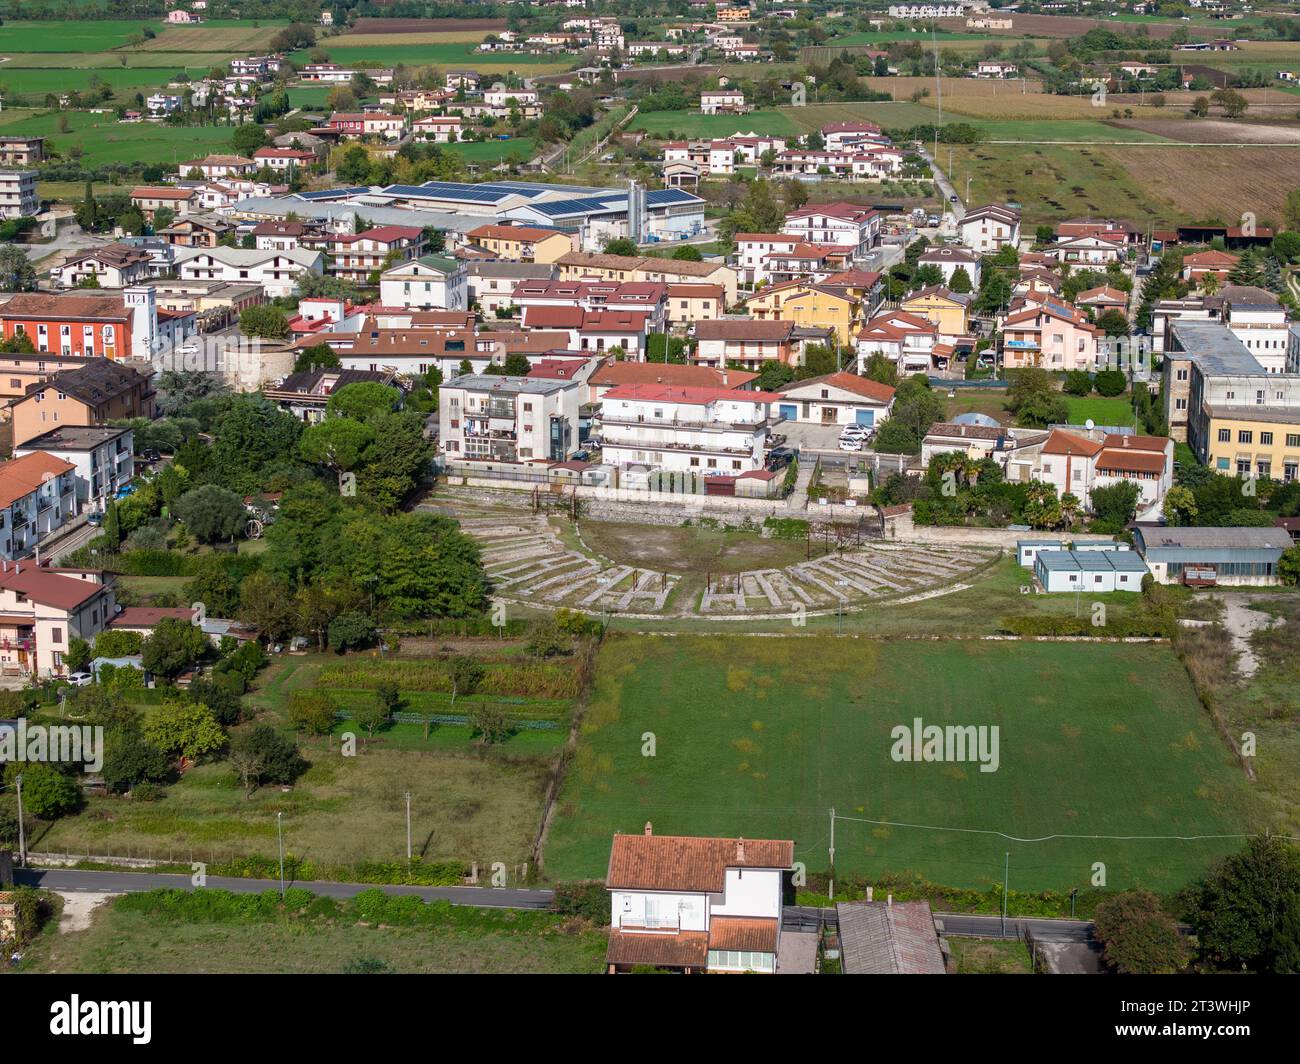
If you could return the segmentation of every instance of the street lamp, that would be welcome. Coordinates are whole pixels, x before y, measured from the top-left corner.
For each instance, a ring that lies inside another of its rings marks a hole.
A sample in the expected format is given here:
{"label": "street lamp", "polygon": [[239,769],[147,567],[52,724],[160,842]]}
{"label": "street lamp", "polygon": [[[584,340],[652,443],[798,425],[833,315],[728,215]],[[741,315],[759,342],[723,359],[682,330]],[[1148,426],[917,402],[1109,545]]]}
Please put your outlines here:
{"label": "street lamp", "polygon": [[277,831],[279,851],[279,861],[280,895],[283,903],[285,893],[284,854],[282,824],[282,811],[277,811]]}
{"label": "street lamp", "polygon": [[[842,634],[843,611],[844,605],[844,600],[842,597],[837,599],[837,636]],[[849,582],[845,579],[841,579],[836,582],[839,587],[849,587]]]}

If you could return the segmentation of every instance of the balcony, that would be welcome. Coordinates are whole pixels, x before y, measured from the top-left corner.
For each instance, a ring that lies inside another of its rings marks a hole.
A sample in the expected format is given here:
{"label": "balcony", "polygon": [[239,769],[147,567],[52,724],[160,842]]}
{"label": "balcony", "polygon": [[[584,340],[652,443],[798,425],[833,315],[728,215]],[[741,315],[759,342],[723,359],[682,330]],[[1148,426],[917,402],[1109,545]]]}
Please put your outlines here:
{"label": "balcony", "polygon": [[689,429],[713,431],[752,431],[769,427],[773,424],[772,420],[767,418],[750,422],[707,421],[671,418],[648,418],[641,416],[602,415],[598,420],[601,426],[620,425],[643,427],[660,427],[674,429]]}
{"label": "balcony", "polygon": [[635,439],[621,440],[616,437],[606,436],[603,441],[604,449],[617,448],[632,450],[681,452],[746,456],[753,456],[754,448],[737,448],[695,443],[651,442]]}
{"label": "balcony", "polygon": [[510,401],[502,401],[494,400],[488,402],[486,413],[489,418],[507,418],[513,421],[516,415],[514,402]]}

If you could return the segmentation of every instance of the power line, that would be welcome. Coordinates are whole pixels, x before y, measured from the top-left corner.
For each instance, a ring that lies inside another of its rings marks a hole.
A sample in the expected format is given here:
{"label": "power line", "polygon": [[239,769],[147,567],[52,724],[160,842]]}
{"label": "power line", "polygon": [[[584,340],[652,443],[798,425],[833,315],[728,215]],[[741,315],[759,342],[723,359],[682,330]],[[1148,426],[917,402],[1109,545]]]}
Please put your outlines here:
{"label": "power line", "polygon": [[845,816],[836,814],[832,811],[831,815],[833,819],[863,823],[881,826],[972,834],[991,835],[1011,841],[1026,843],[1037,843],[1058,840],[1145,841],[1199,841],[1271,837],[1292,841],[1300,841],[1300,837],[1285,835],[1264,835],[1256,833],[1191,835],[1187,836],[1173,835],[1093,835],[1061,833],[1037,837],[1019,837],[995,830],[906,823]]}

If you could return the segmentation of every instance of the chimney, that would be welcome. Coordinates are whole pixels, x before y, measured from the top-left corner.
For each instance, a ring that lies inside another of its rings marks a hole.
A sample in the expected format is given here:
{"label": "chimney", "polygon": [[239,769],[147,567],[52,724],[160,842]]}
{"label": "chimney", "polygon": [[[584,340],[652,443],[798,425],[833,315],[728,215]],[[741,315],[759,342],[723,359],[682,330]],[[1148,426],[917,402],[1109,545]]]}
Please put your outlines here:
{"label": "chimney", "polygon": [[742,862],[746,861],[745,850],[745,841],[742,837],[737,840],[737,861]]}
{"label": "chimney", "polygon": [[722,371],[722,383],[724,387],[728,385],[728,374],[725,366]]}
{"label": "chimney", "polygon": [[647,821],[644,826],[644,835],[648,837],[652,835],[652,822]]}

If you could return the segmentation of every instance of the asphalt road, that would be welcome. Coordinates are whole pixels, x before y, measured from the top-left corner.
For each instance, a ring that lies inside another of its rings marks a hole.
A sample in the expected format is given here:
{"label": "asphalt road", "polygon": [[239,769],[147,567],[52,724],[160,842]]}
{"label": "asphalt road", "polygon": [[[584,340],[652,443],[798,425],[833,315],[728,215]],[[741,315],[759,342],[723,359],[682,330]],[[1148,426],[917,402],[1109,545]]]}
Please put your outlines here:
{"label": "asphalt road", "polygon": [[[444,900],[457,904],[488,908],[544,909],[550,906],[553,894],[550,890],[480,887],[427,887],[306,881],[290,882],[285,885],[306,889],[316,894],[341,899],[351,898],[363,891],[377,888],[390,895],[416,895],[427,901]],[[125,893],[165,888],[176,889],[196,889],[187,875],[135,872],[86,871],[67,869],[15,869],[14,876],[16,883],[60,892]],[[257,893],[278,887],[278,880],[267,880],[209,876],[206,883],[207,888],[223,889],[238,893]]]}
{"label": "asphalt road", "polygon": [[[1035,938],[1041,941],[1062,942],[1089,942],[1092,936],[1092,924],[1087,921],[1054,919],[1017,918],[1011,917],[1006,920],[1006,937],[1016,937],[1020,929],[1027,928]],[[1002,921],[999,916],[960,914],[934,912],[935,919],[943,921],[945,935],[965,937],[994,938],[1002,937]],[[836,910],[802,906],[784,908],[784,916],[787,926],[799,922],[814,922],[819,918],[828,923],[836,923]]]}

